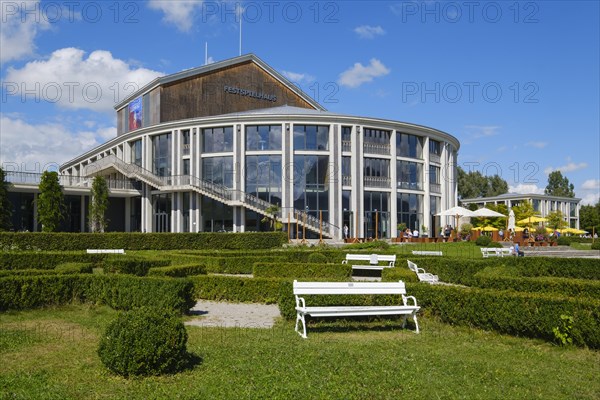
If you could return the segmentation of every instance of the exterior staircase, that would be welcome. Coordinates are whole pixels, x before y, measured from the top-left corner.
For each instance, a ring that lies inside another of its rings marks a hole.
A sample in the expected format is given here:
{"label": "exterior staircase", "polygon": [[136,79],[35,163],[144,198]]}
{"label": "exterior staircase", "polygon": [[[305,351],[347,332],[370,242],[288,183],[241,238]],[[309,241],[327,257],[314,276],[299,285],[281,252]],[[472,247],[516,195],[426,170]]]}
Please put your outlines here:
{"label": "exterior staircase", "polygon": [[[93,176],[109,169],[114,169],[129,178],[141,181],[161,191],[167,192],[180,191],[194,191],[203,195],[230,206],[242,206],[271,218],[276,217],[281,222],[282,218],[281,211],[275,215],[269,211],[272,204],[253,195],[189,175],[184,175],[161,177],[135,164],[127,163],[113,155],[108,155],[86,166],[85,171],[85,176]],[[293,209],[291,212],[294,217],[292,221],[316,233],[322,232],[324,236],[331,238],[341,237],[340,228],[326,222],[321,222],[316,218],[301,211]]]}

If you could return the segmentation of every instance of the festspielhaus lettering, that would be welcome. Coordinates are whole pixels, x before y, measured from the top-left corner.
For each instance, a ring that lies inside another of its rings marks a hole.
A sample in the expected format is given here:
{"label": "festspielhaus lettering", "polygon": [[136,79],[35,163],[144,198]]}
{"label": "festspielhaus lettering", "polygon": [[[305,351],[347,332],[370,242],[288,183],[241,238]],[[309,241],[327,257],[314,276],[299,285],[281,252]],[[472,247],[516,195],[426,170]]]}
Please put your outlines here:
{"label": "festspielhaus lettering", "polygon": [[277,95],[267,94],[263,93],[245,89],[241,89],[241,88],[224,85],[224,91],[231,94],[236,94],[241,96],[245,96],[259,99],[273,102],[277,102]]}

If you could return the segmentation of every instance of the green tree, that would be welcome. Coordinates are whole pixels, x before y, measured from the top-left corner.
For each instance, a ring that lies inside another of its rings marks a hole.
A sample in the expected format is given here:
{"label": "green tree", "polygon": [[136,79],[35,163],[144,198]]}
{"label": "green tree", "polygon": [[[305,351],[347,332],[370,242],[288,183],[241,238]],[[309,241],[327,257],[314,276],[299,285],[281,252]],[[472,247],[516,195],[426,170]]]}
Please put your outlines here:
{"label": "green tree", "polygon": [[40,193],[38,196],[37,206],[38,216],[38,220],[42,225],[42,232],[52,232],[57,230],[60,222],[64,217],[64,196],[59,182],[58,173],[54,171],[44,171],[41,177],[39,188]]}
{"label": "green tree", "polygon": [[565,217],[563,213],[559,210],[557,210],[550,212],[546,217],[547,221],[546,224],[549,228],[554,229],[562,229],[568,227],[568,223],[565,221]]}
{"label": "green tree", "polygon": [[513,210],[515,214],[515,220],[518,221],[532,216],[536,216],[540,214],[533,209],[533,205],[529,202],[527,201],[523,201],[523,202],[516,206],[512,207]]}
{"label": "green tree", "polygon": [[508,192],[508,183],[498,175],[490,176],[484,176],[478,171],[473,171],[466,173],[461,167],[457,167],[457,173],[458,177],[457,181],[459,199],[483,197],[490,197],[500,195]]}
{"label": "green tree", "polygon": [[283,226],[277,219],[280,212],[280,207],[274,204],[265,209],[266,215],[261,220],[261,222],[265,223],[269,222],[270,227],[275,231],[282,228]]}
{"label": "green tree", "polygon": [[558,196],[563,197],[575,197],[574,186],[573,184],[570,184],[568,178],[563,176],[561,172],[557,170],[550,173],[548,177],[548,183],[544,191],[546,195]]}
{"label": "green tree", "polygon": [[598,232],[600,228],[600,200],[594,205],[587,205],[581,206],[579,214],[580,218],[580,228],[586,230],[591,234],[593,232]]}
{"label": "green tree", "polygon": [[91,232],[104,232],[107,221],[105,215],[109,202],[108,203],[109,192],[107,183],[105,178],[101,176],[96,176],[92,182],[91,199],[89,210],[89,224]]}
{"label": "green tree", "polygon": [[6,180],[6,175],[3,169],[0,167],[0,231],[4,231],[12,229],[12,224],[11,220],[13,209],[12,204],[8,198],[8,190],[11,184]]}

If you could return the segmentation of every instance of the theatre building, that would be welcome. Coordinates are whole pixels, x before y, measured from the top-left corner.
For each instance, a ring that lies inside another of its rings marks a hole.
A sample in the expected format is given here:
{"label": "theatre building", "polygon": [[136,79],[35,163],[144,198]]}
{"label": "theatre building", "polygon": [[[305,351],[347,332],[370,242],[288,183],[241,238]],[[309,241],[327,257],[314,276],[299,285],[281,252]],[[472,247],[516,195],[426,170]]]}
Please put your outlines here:
{"label": "theatre building", "polygon": [[87,229],[86,218],[91,180],[96,175],[107,177],[111,190],[110,230],[153,232],[252,231],[272,229],[264,216],[275,209],[284,229],[293,237],[304,232],[309,237],[342,238],[344,225],[348,225],[350,237],[388,238],[397,236],[397,225],[401,223],[425,233],[439,230],[440,219],[435,214],[456,204],[456,161],[459,142],[455,137],[436,129],[404,122],[329,112],[255,55],[245,55],[156,79],[115,106],[117,117],[117,137],[63,164],[59,170],[66,194],[77,189],[80,221],[73,222],[83,231]]}

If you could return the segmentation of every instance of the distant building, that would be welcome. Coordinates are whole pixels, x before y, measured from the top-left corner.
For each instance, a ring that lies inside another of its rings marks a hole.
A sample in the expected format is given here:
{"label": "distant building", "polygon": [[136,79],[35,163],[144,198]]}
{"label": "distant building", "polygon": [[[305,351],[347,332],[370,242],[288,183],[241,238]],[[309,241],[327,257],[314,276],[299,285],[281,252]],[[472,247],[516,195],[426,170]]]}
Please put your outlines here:
{"label": "distant building", "polygon": [[[281,211],[278,218],[293,235],[306,229],[306,235],[342,238],[342,227],[347,224],[350,236],[389,238],[397,235],[397,223],[404,223],[413,230],[438,232],[441,219],[434,214],[456,205],[456,170],[459,141],[449,134],[432,128],[404,122],[331,113],[255,55],[245,55],[155,79],[115,106],[117,117],[117,137],[63,164],[60,173],[71,215],[63,228],[72,231],[86,231],[91,179],[97,175],[107,177],[110,189],[109,230],[154,232],[246,231],[269,230],[269,224],[262,221],[267,209],[275,204]],[[13,198],[18,211],[14,216],[16,229],[37,230],[34,208],[37,176],[7,172],[14,183]]]}
{"label": "distant building", "polygon": [[505,204],[509,209],[526,201],[531,203],[535,211],[539,212],[541,217],[545,217],[550,213],[556,210],[560,210],[563,214],[570,227],[579,229],[579,222],[580,198],[560,197],[541,194],[526,194],[508,193],[497,196],[462,199],[461,201],[463,205],[476,204],[480,207],[490,204]]}

